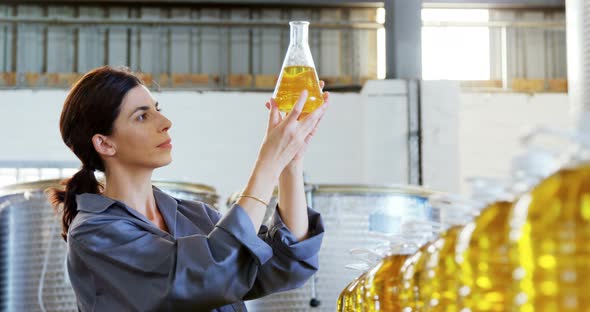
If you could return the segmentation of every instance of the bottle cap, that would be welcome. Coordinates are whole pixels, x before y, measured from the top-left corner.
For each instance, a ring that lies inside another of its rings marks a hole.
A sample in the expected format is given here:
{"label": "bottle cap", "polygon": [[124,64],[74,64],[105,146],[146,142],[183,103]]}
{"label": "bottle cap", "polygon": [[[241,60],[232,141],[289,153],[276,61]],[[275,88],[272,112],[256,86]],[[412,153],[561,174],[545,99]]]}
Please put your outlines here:
{"label": "bottle cap", "polygon": [[442,228],[445,229],[455,225],[465,224],[470,221],[476,214],[478,206],[482,204],[476,201],[467,199],[456,195],[448,194],[437,194],[429,197],[429,201],[435,211],[437,212],[440,217],[440,223],[442,224]]}

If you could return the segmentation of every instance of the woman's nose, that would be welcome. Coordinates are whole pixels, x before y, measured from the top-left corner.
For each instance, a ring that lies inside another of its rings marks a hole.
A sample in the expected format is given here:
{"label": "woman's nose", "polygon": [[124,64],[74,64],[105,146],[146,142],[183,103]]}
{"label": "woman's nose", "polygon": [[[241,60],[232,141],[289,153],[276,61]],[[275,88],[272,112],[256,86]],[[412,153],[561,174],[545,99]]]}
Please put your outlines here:
{"label": "woman's nose", "polygon": [[163,126],[162,124],[161,132],[164,132],[169,130],[172,126],[172,122],[167,118],[163,116],[162,115],[163,121]]}

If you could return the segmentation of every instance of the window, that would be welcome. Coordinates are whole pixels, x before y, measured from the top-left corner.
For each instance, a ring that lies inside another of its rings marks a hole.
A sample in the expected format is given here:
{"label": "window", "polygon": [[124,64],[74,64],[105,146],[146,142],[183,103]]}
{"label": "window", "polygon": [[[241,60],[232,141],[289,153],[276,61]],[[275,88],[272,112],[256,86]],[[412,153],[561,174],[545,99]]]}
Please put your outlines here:
{"label": "window", "polygon": [[17,183],[18,179],[18,176],[17,169],[13,168],[0,168],[0,187],[7,185],[13,184]]}
{"label": "window", "polygon": [[74,163],[59,163],[53,164],[31,163],[16,163],[12,164],[8,163],[0,163],[0,188],[4,186],[19,183],[32,182],[40,180],[61,179],[70,177],[78,171],[78,165]]}
{"label": "window", "polygon": [[484,9],[422,9],[422,21],[427,25],[422,28],[422,56],[423,80],[490,80],[490,29],[486,26],[467,27],[461,26],[450,26],[464,23],[489,22],[489,11]]}

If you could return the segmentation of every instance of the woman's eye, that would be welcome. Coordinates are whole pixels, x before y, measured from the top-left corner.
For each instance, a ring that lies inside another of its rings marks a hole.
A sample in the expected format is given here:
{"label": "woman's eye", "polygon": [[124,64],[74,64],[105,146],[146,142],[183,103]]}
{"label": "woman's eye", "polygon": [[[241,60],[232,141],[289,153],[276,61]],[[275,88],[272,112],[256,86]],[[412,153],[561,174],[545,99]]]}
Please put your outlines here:
{"label": "woman's eye", "polygon": [[142,121],[146,119],[147,115],[148,114],[143,113],[145,114],[143,114],[139,116],[138,116],[137,120],[138,118],[138,121]]}

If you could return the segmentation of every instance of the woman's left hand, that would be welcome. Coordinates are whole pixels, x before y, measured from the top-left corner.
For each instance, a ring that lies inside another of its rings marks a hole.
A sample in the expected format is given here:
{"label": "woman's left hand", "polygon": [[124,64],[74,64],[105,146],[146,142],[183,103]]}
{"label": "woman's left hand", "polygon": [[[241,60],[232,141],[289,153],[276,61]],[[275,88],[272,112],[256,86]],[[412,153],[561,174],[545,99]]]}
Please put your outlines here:
{"label": "woman's left hand", "polygon": [[[303,146],[288,165],[285,169],[302,169],[303,158],[308,146],[311,139],[316,132],[320,123],[321,117],[317,122],[314,128],[311,132],[306,138]],[[278,113],[273,121],[272,119],[269,127],[267,131],[277,126],[281,121],[283,117]],[[271,98],[269,102],[266,103],[266,108],[270,109],[272,104],[278,109],[277,103]],[[324,103],[327,103],[329,99],[329,92],[323,92]],[[324,85],[324,81],[320,81],[320,89],[323,89]]]}

